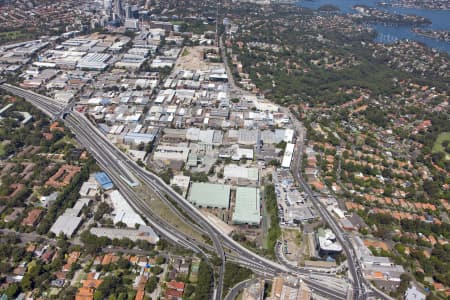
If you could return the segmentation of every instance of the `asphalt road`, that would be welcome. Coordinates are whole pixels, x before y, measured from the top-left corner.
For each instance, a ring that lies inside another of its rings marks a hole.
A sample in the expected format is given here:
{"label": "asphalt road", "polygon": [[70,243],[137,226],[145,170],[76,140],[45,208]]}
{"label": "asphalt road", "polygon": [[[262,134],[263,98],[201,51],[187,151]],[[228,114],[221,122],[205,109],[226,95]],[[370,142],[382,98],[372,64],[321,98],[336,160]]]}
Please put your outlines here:
{"label": "asphalt road", "polygon": [[[147,220],[155,229],[158,233],[183,246],[198,252],[204,253],[198,242],[181,234],[176,228],[154,215],[147,203],[138,197],[135,192],[127,183],[134,178],[123,179],[132,171],[136,177],[140,179],[142,183],[147,185],[153,190],[171,197],[181,208],[185,213],[198,222],[201,227],[208,231],[209,235],[213,241],[216,251],[224,262],[226,258],[223,250],[223,246],[233,250],[238,257],[238,261],[245,266],[260,270],[266,269],[270,273],[289,273],[301,277],[317,293],[335,299],[344,299],[343,294],[330,287],[323,280],[317,280],[309,278],[310,271],[306,270],[294,270],[257,255],[244,247],[221,232],[212,224],[189,202],[177,193],[157,176],[141,168],[115,146],[94,126],[82,115],[76,112],[72,112],[66,117],[65,122],[74,133],[79,142],[87,148],[94,156],[100,165],[111,177],[113,181],[129,202],[131,206],[145,216]],[[16,87],[2,87],[7,90],[26,99],[54,118],[61,115],[61,109],[59,105],[52,105],[52,101]],[[222,281],[224,270],[223,262],[216,288],[215,299],[221,299]]]}
{"label": "asphalt road", "polygon": [[[96,156],[109,160],[109,164],[117,164],[117,160],[121,162],[120,166],[125,166],[120,170],[113,170],[117,174],[115,175],[126,174],[132,170],[142,182],[145,183],[158,193],[161,193],[163,198],[167,193],[172,199],[176,197],[182,197],[166,185],[165,189],[161,189],[161,185],[158,185],[155,179],[156,175],[148,176],[152,173],[141,172],[144,170],[122,152],[110,143],[83,115],[74,113],[66,118],[70,125],[77,128],[76,136],[83,138],[89,136],[90,143],[86,140],[84,144],[88,144],[93,150]],[[218,238],[211,229],[208,223],[204,222],[198,222],[203,229],[207,231],[213,242],[216,252],[222,260],[221,268],[216,289],[216,299],[222,299],[222,284],[225,265],[225,256],[222,244]],[[190,218],[201,221],[196,215],[190,214]],[[80,124],[75,125],[76,121]]]}
{"label": "asphalt road", "polygon": [[[205,252],[201,249],[199,243],[188,237],[180,233],[177,229],[173,230],[166,230],[174,227],[160,219],[155,221],[155,214],[151,213],[151,208],[132,191],[128,185],[136,180],[125,165],[131,163],[131,159],[123,156],[125,155],[110,143],[83,115],[78,114],[78,119],[69,114],[65,120],[66,125],[72,130],[79,142],[91,151],[98,162],[113,180],[116,185],[129,201],[131,206],[140,212],[146,215],[147,219],[158,233],[183,246],[193,250],[198,253],[202,253],[207,257]],[[57,118],[67,110],[52,99],[17,87],[4,84],[2,88],[14,94],[22,97],[26,99],[42,110],[44,113],[53,118]],[[221,242],[211,229],[207,222],[204,227],[208,232],[212,240],[217,253],[222,261],[214,292],[216,300],[222,300],[223,277],[225,272],[225,254]],[[169,194],[180,196],[170,188]],[[154,187],[154,190],[159,193],[158,187]],[[133,168],[139,167],[134,163]],[[123,185],[123,180],[127,183]]]}
{"label": "asphalt road", "polygon": [[236,298],[243,289],[251,285],[251,284],[256,281],[253,279],[248,279],[237,284],[233,287],[230,290],[225,297],[224,300],[235,300]]}
{"label": "asphalt road", "polygon": [[[357,267],[353,258],[354,256],[353,248],[352,251],[344,238],[344,232],[336,223],[334,219],[314,194],[310,187],[306,182],[301,173],[301,164],[303,156],[303,151],[304,141],[306,133],[304,127],[297,121],[297,123],[295,127],[297,131],[297,144],[296,146],[297,152],[292,165],[292,172],[296,180],[308,195],[315,207],[319,212],[322,218],[332,229],[342,246],[347,257],[349,269],[352,276],[353,284],[353,295],[354,299],[360,299],[359,290],[365,291],[361,281],[362,274],[358,274]],[[297,119],[293,116],[291,116],[292,119]]]}
{"label": "asphalt road", "polygon": [[366,281],[362,272],[361,264],[358,259],[352,242],[350,238],[331,215],[323,203],[321,203],[311,189],[302,175],[301,170],[304,142],[306,135],[305,129],[301,123],[289,112],[297,130],[297,154],[294,159],[292,172],[297,182],[299,182],[303,189],[308,195],[324,221],[330,226],[343,248],[347,258],[347,262],[351,276],[352,283],[353,287],[352,292],[352,299],[365,299],[369,296],[375,295],[379,298],[384,299],[390,299],[390,297],[378,290],[373,288],[370,283]]}
{"label": "asphalt road", "polygon": [[56,245],[56,241],[54,239],[50,239],[46,236],[43,236],[38,234],[34,232],[28,233],[23,232],[23,233],[8,229],[0,229],[0,233],[4,235],[13,234],[20,239],[21,243],[24,244],[32,242],[43,241],[51,245]]}

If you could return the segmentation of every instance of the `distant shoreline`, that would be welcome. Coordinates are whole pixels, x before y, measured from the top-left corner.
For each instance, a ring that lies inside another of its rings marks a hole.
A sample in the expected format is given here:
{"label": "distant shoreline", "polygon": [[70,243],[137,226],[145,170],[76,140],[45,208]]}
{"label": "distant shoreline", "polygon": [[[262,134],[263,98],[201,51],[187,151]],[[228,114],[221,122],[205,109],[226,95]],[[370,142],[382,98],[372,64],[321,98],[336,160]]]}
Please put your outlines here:
{"label": "distant shoreline", "polygon": [[413,28],[410,30],[418,35],[433,39],[440,40],[447,42],[450,42],[450,33],[449,31],[441,30],[434,30],[418,28]]}
{"label": "distant shoreline", "polygon": [[427,3],[427,2],[423,3],[418,1],[412,1],[412,2],[404,0],[396,0],[398,1],[393,0],[396,2],[389,2],[391,3],[383,2],[377,2],[377,5],[384,7],[400,8],[415,9],[420,9],[435,10],[439,11],[440,10],[450,10],[450,2],[446,1],[431,2]]}

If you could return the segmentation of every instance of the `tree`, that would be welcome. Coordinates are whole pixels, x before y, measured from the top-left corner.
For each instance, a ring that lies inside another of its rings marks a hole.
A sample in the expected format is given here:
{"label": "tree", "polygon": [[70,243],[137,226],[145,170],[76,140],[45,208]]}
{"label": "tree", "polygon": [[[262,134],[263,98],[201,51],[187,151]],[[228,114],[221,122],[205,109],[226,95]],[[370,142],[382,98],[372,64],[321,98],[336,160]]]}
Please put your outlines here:
{"label": "tree", "polygon": [[119,228],[127,228],[127,224],[126,224],[123,222],[120,221],[116,223],[116,226]]}
{"label": "tree", "polygon": [[78,288],[74,286],[70,286],[64,289],[58,294],[58,298],[50,298],[53,299],[75,299],[75,296],[77,292]]}
{"label": "tree", "polygon": [[105,237],[98,237],[92,234],[88,231],[86,230],[81,234],[80,239],[83,243],[87,252],[92,253],[97,253],[101,248],[111,244],[111,240]]}
{"label": "tree", "polygon": [[145,163],[143,162],[141,162],[143,161],[139,158],[136,163],[141,167],[145,167]]}
{"label": "tree", "polygon": [[4,273],[3,274],[10,272],[12,269],[11,265],[7,262],[0,262],[0,273]]}
{"label": "tree", "polygon": [[195,290],[195,286],[190,284],[187,284],[185,289],[184,292],[184,297],[189,298],[193,294]]}
{"label": "tree", "polygon": [[101,292],[102,299],[108,299],[106,298],[113,299],[117,299],[118,296],[122,293],[127,291],[126,287],[124,285],[124,280],[123,276],[107,276],[103,278],[103,282],[101,283],[97,289],[97,291]]}
{"label": "tree", "polygon": [[212,278],[212,271],[209,266],[206,262],[202,260],[200,263],[198,275],[198,279],[193,300],[198,300],[209,299],[211,294]]}
{"label": "tree", "polygon": [[25,291],[30,291],[33,287],[33,283],[29,274],[30,273],[26,273],[22,279],[20,283],[21,289]]}
{"label": "tree", "polygon": [[169,168],[165,171],[160,173],[159,176],[166,184],[170,184],[170,180],[172,179],[174,174],[173,173],[172,169],[170,168]]}
{"label": "tree", "polygon": [[275,159],[274,159],[268,162],[269,167],[270,166],[274,166],[278,167],[282,165],[281,164],[279,160]]}
{"label": "tree", "polygon": [[437,182],[429,180],[426,180],[423,184],[423,188],[427,194],[433,197],[437,196],[440,190],[439,185]]}
{"label": "tree", "polygon": [[158,275],[162,273],[163,271],[164,270],[160,267],[158,266],[154,266],[151,268],[151,272],[156,275]]}
{"label": "tree", "polygon": [[121,257],[117,262],[117,266],[121,269],[129,269],[131,265],[129,261]]}
{"label": "tree", "polygon": [[284,152],[287,144],[285,141],[282,141],[278,143],[274,146],[277,148],[282,149],[282,152]]}
{"label": "tree", "polygon": [[216,266],[220,266],[222,263],[222,259],[215,253],[214,252],[211,259],[210,259],[213,265]]}
{"label": "tree", "polygon": [[208,175],[204,172],[200,172],[196,173],[192,173],[191,176],[191,181],[196,182],[208,182]]}
{"label": "tree", "polygon": [[7,289],[5,290],[5,294],[7,295],[9,299],[15,299],[15,297],[19,294],[20,290],[20,289],[17,283],[12,283],[14,284],[9,285]]}
{"label": "tree", "polygon": [[160,255],[158,255],[155,259],[155,263],[159,265],[164,264],[165,262],[165,257]]}
{"label": "tree", "polygon": [[155,276],[151,276],[148,280],[145,288],[147,292],[151,293],[156,289],[158,282],[158,278]]}
{"label": "tree", "polygon": [[105,298],[102,291],[97,289],[94,293],[94,300],[103,300]]}
{"label": "tree", "polygon": [[252,271],[249,269],[241,267],[236,264],[228,262],[226,264],[224,277],[223,281],[223,285],[224,293],[226,294],[231,287],[232,287],[239,282],[243,281],[246,279],[250,278]]}
{"label": "tree", "polygon": [[281,234],[281,230],[279,226],[277,201],[276,198],[275,189],[274,185],[271,184],[264,187],[264,199],[267,212],[270,214],[270,222],[271,226],[269,229],[267,240],[268,249],[269,253],[273,256],[275,255],[274,251],[275,245],[278,239]]}
{"label": "tree", "polygon": [[57,245],[58,248],[67,250],[69,248],[70,244],[67,240],[64,234],[62,233],[58,236]]}
{"label": "tree", "polygon": [[94,219],[95,221],[99,221],[103,216],[103,215],[111,212],[112,210],[112,208],[105,202],[101,202],[98,207],[94,215]]}
{"label": "tree", "polygon": [[184,194],[183,193],[182,189],[177,185],[172,185],[173,190],[179,194],[180,195]]}

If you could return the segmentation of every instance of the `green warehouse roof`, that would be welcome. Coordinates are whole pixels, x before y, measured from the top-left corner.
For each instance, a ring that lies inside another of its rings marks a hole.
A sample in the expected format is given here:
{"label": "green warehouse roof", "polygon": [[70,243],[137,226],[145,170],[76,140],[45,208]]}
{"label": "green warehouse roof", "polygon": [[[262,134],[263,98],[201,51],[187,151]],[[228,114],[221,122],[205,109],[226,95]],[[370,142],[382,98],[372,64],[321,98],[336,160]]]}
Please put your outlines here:
{"label": "green warehouse roof", "polygon": [[228,209],[229,205],[230,193],[230,186],[228,185],[213,184],[207,183],[193,183],[191,189],[189,200],[191,202],[198,206],[216,208],[223,208]]}
{"label": "green warehouse roof", "polygon": [[237,187],[236,194],[236,201],[233,215],[232,220],[234,224],[240,224],[259,225],[261,217],[260,212],[260,192],[258,188],[248,187]]}

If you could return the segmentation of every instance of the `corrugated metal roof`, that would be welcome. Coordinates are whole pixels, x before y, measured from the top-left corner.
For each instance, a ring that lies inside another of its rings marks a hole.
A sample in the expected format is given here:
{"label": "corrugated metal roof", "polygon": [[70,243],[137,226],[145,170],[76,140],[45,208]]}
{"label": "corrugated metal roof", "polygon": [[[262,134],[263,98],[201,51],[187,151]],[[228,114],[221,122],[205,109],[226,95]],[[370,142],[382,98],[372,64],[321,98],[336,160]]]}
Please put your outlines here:
{"label": "corrugated metal roof", "polygon": [[236,194],[236,201],[233,215],[232,219],[233,223],[240,224],[245,224],[256,225],[260,224],[261,215],[260,212],[260,192],[258,188],[248,187],[237,187]]}
{"label": "corrugated metal roof", "polygon": [[207,183],[193,183],[191,189],[189,200],[191,202],[198,206],[207,207],[229,208],[230,190],[230,186],[228,185],[213,184]]}

